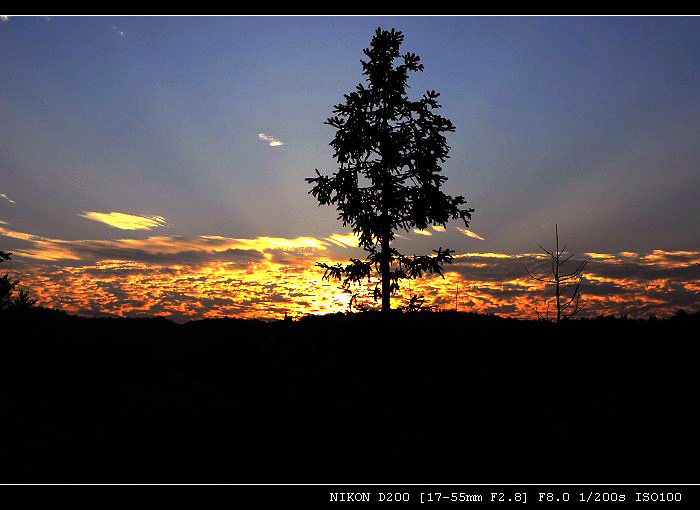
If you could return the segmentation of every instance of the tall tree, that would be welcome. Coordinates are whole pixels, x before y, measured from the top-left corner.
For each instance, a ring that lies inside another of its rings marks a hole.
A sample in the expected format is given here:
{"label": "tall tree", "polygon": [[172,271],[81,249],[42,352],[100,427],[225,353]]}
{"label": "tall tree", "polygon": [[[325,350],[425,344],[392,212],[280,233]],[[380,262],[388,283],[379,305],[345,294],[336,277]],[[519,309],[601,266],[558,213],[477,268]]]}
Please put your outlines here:
{"label": "tall tree", "polygon": [[359,246],[369,253],[365,260],[351,259],[348,265],[317,264],[325,269],[324,279],[336,278],[348,285],[371,277],[374,269],[381,277],[374,291],[375,300],[381,296],[382,312],[391,310],[391,294],[398,289],[400,279],[421,277],[425,273],[443,274],[442,265],[451,263],[453,250],[440,248],[430,255],[408,257],[401,254],[391,246],[397,230],[425,229],[430,225],[445,225],[451,219],[460,219],[468,227],[473,209],[464,207],[466,202],[463,196],[450,197],[439,190],[447,178],[441,173],[450,149],[443,134],[456,130],[451,121],[435,113],[441,106],[438,102],[439,93],[431,90],[415,101],[407,96],[409,73],[424,71],[419,57],[412,53],[399,53],[404,38],[402,31],[378,29],[364,53],[368,60],[360,60],[367,85],[360,83],[353,92],[344,96],[345,102],[334,107],[334,115],[325,122],[337,130],[331,143],[339,168],[332,176],[320,175],[306,179],[313,187],[310,192],[323,205],[335,205],[344,226],[350,225],[359,239]]}

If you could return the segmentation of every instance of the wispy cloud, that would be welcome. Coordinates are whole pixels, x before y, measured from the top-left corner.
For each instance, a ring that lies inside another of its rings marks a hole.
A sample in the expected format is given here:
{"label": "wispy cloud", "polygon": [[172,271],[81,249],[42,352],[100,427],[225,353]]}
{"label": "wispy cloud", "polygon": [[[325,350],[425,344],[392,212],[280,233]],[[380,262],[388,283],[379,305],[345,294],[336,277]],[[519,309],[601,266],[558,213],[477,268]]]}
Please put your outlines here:
{"label": "wispy cloud", "polygon": [[4,193],[0,193],[0,198],[2,198],[13,204],[17,203],[16,202],[10,198]]}
{"label": "wispy cloud", "polygon": [[126,37],[126,33],[122,30],[116,26],[112,26],[112,31],[117,35],[122,38],[124,38]]}
{"label": "wispy cloud", "polygon": [[145,239],[89,240],[69,240],[53,239],[11,230],[0,226],[0,235],[31,243],[31,247],[14,250],[15,255],[40,261],[78,261],[83,264],[103,260],[117,260],[138,262],[168,266],[173,265],[187,265],[194,266],[221,261],[231,262],[254,259],[271,259],[277,251],[302,254],[312,254],[327,250],[330,243],[313,237],[281,238],[266,237],[250,238],[230,238],[219,236],[180,237],[170,236],[156,236]]}
{"label": "wispy cloud", "polygon": [[167,225],[166,219],[161,216],[140,216],[117,212],[104,213],[94,212],[84,212],[79,216],[103,223],[115,228],[123,230],[150,230]]}
{"label": "wispy cloud", "polygon": [[284,142],[274,137],[266,135],[265,133],[260,133],[259,132],[258,137],[261,141],[266,141],[270,147],[279,147],[284,145]]}
{"label": "wispy cloud", "polygon": [[432,234],[430,231],[418,229],[415,229],[412,231],[416,234],[424,236],[431,236]]}
{"label": "wispy cloud", "polygon": [[329,241],[337,246],[344,247],[359,247],[359,238],[352,232],[345,235],[339,234],[334,234],[324,239]]}
{"label": "wispy cloud", "polygon": [[473,238],[480,240],[485,240],[483,237],[472,231],[471,230],[459,227],[456,227],[457,229],[467,236]]}

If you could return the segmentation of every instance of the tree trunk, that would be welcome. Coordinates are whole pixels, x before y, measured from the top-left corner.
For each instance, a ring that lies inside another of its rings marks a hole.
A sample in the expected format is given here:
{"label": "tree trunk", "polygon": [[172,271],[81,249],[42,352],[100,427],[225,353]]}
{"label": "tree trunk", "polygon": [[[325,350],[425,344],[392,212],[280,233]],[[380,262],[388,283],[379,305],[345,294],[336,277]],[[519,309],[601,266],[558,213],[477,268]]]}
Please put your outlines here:
{"label": "tree trunk", "polygon": [[390,277],[391,265],[391,249],[390,245],[391,239],[391,220],[389,216],[389,211],[390,177],[387,170],[384,179],[382,193],[382,227],[380,271],[381,271],[382,309],[382,313],[389,313],[391,309],[391,281]]}
{"label": "tree trunk", "polygon": [[387,229],[385,227],[381,245],[382,253],[380,266],[382,282],[381,286],[382,292],[382,313],[388,313],[391,309],[391,291],[390,268],[390,239],[386,232]]}
{"label": "tree trunk", "polygon": [[390,151],[390,131],[386,109],[387,99],[383,96],[383,104],[385,105],[382,126],[382,141],[380,144],[380,149],[382,161],[385,165],[383,170],[382,189],[382,232],[381,245],[382,253],[380,265],[382,284],[382,313],[386,315],[391,312],[391,281],[390,277],[391,263],[390,243],[391,241],[391,220],[390,215],[391,175],[390,170],[386,164]]}

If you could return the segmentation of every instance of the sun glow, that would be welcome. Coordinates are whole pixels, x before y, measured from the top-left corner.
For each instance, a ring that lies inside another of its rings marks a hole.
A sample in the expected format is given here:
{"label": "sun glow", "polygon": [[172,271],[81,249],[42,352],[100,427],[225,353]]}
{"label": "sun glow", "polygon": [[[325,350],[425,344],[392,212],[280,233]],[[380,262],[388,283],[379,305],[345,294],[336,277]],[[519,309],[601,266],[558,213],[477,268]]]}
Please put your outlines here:
{"label": "sun glow", "polygon": [[[267,252],[270,256],[238,261],[210,263],[192,266],[180,264],[163,265],[121,260],[104,260],[78,267],[45,266],[23,271],[16,274],[38,299],[40,304],[84,315],[152,316],[161,315],[180,321],[208,317],[277,318],[350,311],[350,298],[357,293],[358,302],[370,307],[379,307],[372,297],[376,278],[344,293],[338,282],[322,280],[323,270],[315,266],[315,262],[336,263],[342,260],[335,254],[313,250],[306,253],[295,251]],[[394,307],[406,304],[412,294],[425,296],[427,304],[443,309],[488,313],[524,318],[536,318],[535,310],[544,311],[553,294],[551,287],[532,280],[523,274],[521,263],[535,264],[536,257],[478,253],[458,255],[452,265],[446,266],[444,278],[433,276],[403,283],[401,290],[391,301]],[[606,275],[606,271],[615,272],[620,265],[598,262],[597,268],[592,261],[582,283],[582,300],[586,306],[584,315],[619,314],[634,316],[673,314],[680,299],[685,299],[690,310],[699,306],[700,274],[686,284],[665,273],[675,268],[656,264],[652,268],[661,276],[644,279],[636,275]]]}
{"label": "sun glow", "polygon": [[[213,235],[190,237],[154,236],[142,239],[90,240],[59,240],[18,232],[0,226],[0,235],[30,245],[13,251],[13,261],[7,267],[38,300],[39,304],[83,315],[151,316],[160,315],[180,321],[209,317],[276,318],[349,311],[358,304],[371,308],[380,306],[372,297],[378,280],[374,278],[346,291],[337,281],[322,280],[324,272],[316,263],[343,263],[353,256],[362,258],[367,255],[359,248],[355,234],[332,234],[323,238],[303,236],[292,238],[265,237],[235,238]],[[406,305],[412,295],[425,296],[425,304],[442,309],[489,313],[522,318],[536,318],[536,310],[544,311],[554,295],[551,286],[528,278],[523,266],[544,274],[550,265],[544,254],[454,253],[453,263],[444,267],[444,278],[434,275],[402,283],[400,291],[392,298],[392,307]],[[581,287],[584,315],[613,314],[635,316],[672,314],[679,307],[700,308],[700,251],[670,252],[655,250],[647,253],[594,254],[586,269]]]}

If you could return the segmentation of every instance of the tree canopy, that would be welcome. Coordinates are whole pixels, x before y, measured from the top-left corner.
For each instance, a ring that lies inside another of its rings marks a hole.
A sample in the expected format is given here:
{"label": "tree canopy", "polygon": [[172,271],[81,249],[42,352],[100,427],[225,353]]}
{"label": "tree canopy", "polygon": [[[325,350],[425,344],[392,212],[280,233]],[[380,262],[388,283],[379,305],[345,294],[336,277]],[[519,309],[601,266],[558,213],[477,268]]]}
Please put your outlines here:
{"label": "tree canopy", "polygon": [[334,106],[333,115],[325,122],[337,130],[331,144],[339,170],[328,177],[316,170],[316,177],[305,179],[314,186],[310,192],[321,205],[335,205],[344,226],[350,226],[359,240],[359,246],[368,252],[366,260],[353,259],[345,266],[319,263],[326,271],[323,277],[343,280],[346,286],[371,277],[373,270],[382,276],[374,291],[374,298],[382,297],[382,310],[387,311],[391,308],[390,295],[399,288],[399,280],[420,277],[425,273],[443,274],[442,265],[451,262],[453,250],[439,248],[430,255],[406,257],[390,246],[398,230],[425,229],[430,225],[445,226],[450,219],[461,220],[467,228],[473,209],[465,207],[466,201],[463,196],[450,197],[439,189],[447,179],[442,173],[442,166],[448,158],[449,148],[445,134],[456,130],[450,120],[437,114],[439,93],[431,89],[414,101],[407,94],[409,73],[421,72],[425,69],[417,54],[399,51],[405,36],[399,31],[378,29],[364,53],[367,58],[361,61],[366,84],[359,83],[354,91],[344,96],[345,102]]}

